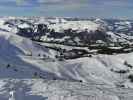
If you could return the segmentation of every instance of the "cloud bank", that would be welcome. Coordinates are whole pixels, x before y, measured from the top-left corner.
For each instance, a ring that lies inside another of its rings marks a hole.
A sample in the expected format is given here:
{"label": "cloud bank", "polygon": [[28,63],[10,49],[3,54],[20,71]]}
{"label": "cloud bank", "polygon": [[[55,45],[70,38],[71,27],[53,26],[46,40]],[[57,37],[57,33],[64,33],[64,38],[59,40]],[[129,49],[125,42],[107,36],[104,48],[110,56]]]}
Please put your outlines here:
{"label": "cloud bank", "polygon": [[[0,0],[0,14],[3,15],[10,15],[8,14],[15,15],[24,15],[47,16],[70,16],[89,17],[124,17],[128,17],[132,18],[133,16],[133,10],[132,12],[133,6],[133,0]],[[22,12],[24,13],[19,13]]]}

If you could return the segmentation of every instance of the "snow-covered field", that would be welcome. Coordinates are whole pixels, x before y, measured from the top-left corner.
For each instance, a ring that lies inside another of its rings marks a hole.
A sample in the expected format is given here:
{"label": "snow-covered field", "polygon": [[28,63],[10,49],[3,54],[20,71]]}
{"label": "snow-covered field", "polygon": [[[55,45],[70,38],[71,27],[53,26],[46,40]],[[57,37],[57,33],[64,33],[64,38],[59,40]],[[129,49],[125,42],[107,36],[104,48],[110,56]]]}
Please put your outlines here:
{"label": "snow-covered field", "polygon": [[[32,27],[36,28],[36,26],[37,22],[46,23],[53,23],[48,25],[51,29],[55,29],[56,32],[64,32],[58,30],[65,30],[71,28],[74,30],[83,31],[87,29],[87,31],[95,31],[101,27],[101,20],[87,21],[70,21],[68,22],[64,20],[62,21],[55,19],[56,21],[48,19],[43,20],[39,21],[35,18],[31,19],[26,19],[23,21],[18,18],[1,18],[0,21],[0,74],[0,100],[132,100],[133,96],[133,63],[132,40],[131,42],[132,36],[127,35],[126,40],[123,35],[116,35],[113,31],[109,33],[108,30],[106,33],[111,35],[109,39],[112,43],[116,44],[117,40],[120,39],[125,42],[129,44],[129,48],[117,45],[119,47],[110,47],[114,50],[122,49],[126,50],[131,48],[130,52],[118,53],[111,51],[116,53],[110,55],[106,54],[95,53],[94,51],[97,51],[97,49],[92,49],[86,46],[75,46],[56,43],[50,42],[45,43],[44,41],[39,42],[26,37],[22,36],[17,33],[20,28],[23,29],[29,27],[33,24]],[[106,41],[102,41],[104,44],[98,45],[97,43],[92,45],[95,46],[105,45]],[[75,51],[78,56],[72,59],[71,60],[71,56],[75,56]],[[79,54],[84,51],[85,55]],[[66,56],[66,60],[64,56]],[[115,41],[112,40],[115,39]]]}

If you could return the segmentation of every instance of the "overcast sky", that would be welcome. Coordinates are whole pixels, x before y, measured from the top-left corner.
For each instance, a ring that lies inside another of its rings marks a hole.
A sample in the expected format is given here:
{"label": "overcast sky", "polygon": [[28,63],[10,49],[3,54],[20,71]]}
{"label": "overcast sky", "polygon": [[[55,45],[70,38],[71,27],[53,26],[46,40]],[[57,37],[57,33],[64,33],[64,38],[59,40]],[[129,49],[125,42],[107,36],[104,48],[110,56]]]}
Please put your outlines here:
{"label": "overcast sky", "polygon": [[114,17],[129,18],[133,18],[133,0],[0,0],[0,16],[38,16],[54,16],[77,17],[93,17],[110,18]]}

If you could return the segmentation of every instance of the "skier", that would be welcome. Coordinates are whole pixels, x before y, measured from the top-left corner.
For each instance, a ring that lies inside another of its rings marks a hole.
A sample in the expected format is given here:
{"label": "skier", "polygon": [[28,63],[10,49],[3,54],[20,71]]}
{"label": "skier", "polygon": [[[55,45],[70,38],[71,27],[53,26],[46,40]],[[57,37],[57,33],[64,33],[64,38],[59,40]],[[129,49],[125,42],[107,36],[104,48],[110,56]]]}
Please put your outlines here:
{"label": "skier", "polygon": [[9,100],[15,100],[14,93],[16,91],[10,91],[9,94]]}

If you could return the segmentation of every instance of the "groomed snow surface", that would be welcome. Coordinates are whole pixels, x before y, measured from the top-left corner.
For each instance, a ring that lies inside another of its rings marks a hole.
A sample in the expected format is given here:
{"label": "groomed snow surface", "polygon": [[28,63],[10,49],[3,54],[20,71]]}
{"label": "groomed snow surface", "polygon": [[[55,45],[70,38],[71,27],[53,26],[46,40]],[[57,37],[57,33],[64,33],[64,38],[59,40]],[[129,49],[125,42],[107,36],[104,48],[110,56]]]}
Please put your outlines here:
{"label": "groomed snow surface", "polygon": [[[0,30],[0,44],[1,42],[0,49],[0,100],[132,100],[133,96],[133,85],[128,78],[128,75],[133,73],[132,68],[127,67],[124,63],[125,61],[129,64],[133,65],[132,58],[133,60],[133,53],[126,54],[112,55],[95,55],[90,58],[89,57],[85,57],[71,60],[59,61],[55,58],[57,51],[52,50],[38,44],[29,39],[19,36],[10,31]],[[129,70],[129,72],[125,74],[116,73],[121,70]],[[96,26],[89,22],[89,25],[84,23],[83,24],[87,25],[87,28]],[[125,87],[121,87],[122,84]],[[60,25],[64,27],[66,26]],[[86,28],[86,26],[83,27]]]}

